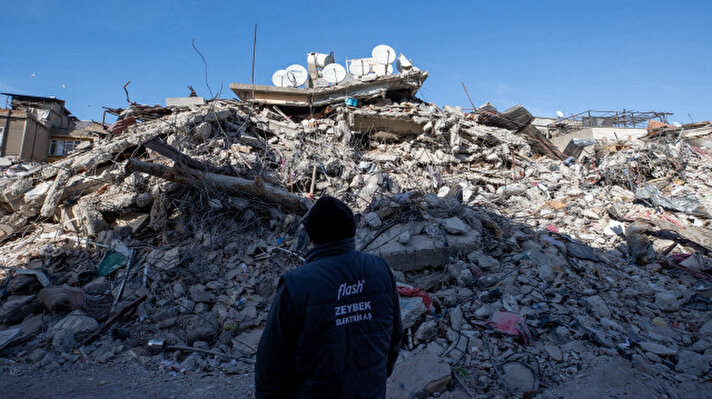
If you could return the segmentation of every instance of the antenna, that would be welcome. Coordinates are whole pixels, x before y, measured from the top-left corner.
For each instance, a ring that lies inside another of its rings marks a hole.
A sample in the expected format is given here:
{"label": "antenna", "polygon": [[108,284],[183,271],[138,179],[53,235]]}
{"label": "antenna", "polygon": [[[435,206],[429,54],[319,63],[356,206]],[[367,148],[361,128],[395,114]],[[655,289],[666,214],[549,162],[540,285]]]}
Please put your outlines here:
{"label": "antenna", "polygon": [[297,64],[293,64],[285,69],[288,86],[295,87],[301,86],[307,82],[308,77],[308,73],[306,69],[301,65]]}
{"label": "antenna", "polygon": [[335,84],[340,82],[345,79],[346,75],[346,70],[342,65],[335,63],[331,63],[327,65],[322,69],[322,76],[325,80],[331,84]]}
{"label": "antenna", "polygon": [[390,64],[394,62],[396,58],[396,54],[395,50],[391,47],[385,44],[381,44],[373,48],[372,53],[372,58],[377,62],[381,64]]}
{"label": "antenna", "polygon": [[557,110],[556,113],[556,114],[559,118],[563,118],[564,116],[563,112],[561,110]]}
{"label": "antenna", "polygon": [[288,86],[288,80],[286,74],[286,70],[281,69],[276,71],[275,71],[272,76],[272,82],[275,86],[280,87],[284,87]]}

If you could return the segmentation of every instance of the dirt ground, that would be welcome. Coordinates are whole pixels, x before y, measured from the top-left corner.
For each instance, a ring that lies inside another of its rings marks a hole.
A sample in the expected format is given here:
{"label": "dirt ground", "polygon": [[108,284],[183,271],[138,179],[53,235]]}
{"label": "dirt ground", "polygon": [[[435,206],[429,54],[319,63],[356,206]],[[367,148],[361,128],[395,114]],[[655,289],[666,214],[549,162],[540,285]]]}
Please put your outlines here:
{"label": "dirt ground", "polygon": [[[253,374],[229,375],[213,375],[205,373],[190,373],[183,374],[160,370],[150,370],[134,361],[114,361],[106,364],[74,365],[51,371],[42,371],[22,365],[4,365],[0,367],[0,397],[21,399],[58,398],[117,398],[185,399],[200,398],[254,398]],[[598,361],[575,378],[558,386],[541,389],[534,398],[580,399],[589,398],[712,398],[712,383],[697,384],[683,379],[672,384],[637,372],[624,359],[606,358]],[[460,388],[454,387],[453,392],[442,393],[441,398],[466,399],[467,395]]]}
{"label": "dirt ground", "polygon": [[21,366],[5,366],[0,369],[0,397],[22,399],[67,398],[86,399],[93,398],[131,399],[146,398],[155,399],[232,398],[254,398],[253,374],[233,375],[213,375],[202,373],[191,373],[183,374],[158,370],[149,370],[133,360],[125,363],[115,362],[100,365],[96,364],[72,366],[48,372]]}

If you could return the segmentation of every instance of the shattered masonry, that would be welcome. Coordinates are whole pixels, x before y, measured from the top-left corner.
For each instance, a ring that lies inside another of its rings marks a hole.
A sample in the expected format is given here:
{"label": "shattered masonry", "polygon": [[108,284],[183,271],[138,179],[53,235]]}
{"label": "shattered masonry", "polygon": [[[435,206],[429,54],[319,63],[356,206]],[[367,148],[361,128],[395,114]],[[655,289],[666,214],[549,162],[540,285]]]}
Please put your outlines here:
{"label": "shattered masonry", "polygon": [[[650,389],[665,393],[683,382],[697,384],[709,373],[712,356],[712,275],[710,214],[712,202],[712,144],[703,124],[692,138],[671,127],[660,128],[643,141],[597,143],[574,163],[531,125],[532,117],[521,105],[501,113],[489,108],[467,114],[449,106],[442,109],[412,98],[395,102],[381,98],[367,98],[355,108],[336,103],[299,116],[276,107],[225,100],[169,108],[140,106],[118,111],[125,122],[111,139],[96,140],[93,147],[0,182],[0,231],[3,286],[0,343],[3,357],[49,369],[87,356],[97,363],[132,356],[149,367],[241,373],[252,371],[255,350],[279,274],[301,264],[308,240],[298,223],[314,197],[327,194],[341,198],[359,212],[358,246],[386,258],[397,276],[407,340],[389,387],[389,398],[459,388],[479,397],[508,396],[552,387],[569,380],[602,356],[618,359],[653,378]],[[232,357],[178,350],[155,354],[146,350],[147,340],[158,337],[173,345],[215,351]]]}

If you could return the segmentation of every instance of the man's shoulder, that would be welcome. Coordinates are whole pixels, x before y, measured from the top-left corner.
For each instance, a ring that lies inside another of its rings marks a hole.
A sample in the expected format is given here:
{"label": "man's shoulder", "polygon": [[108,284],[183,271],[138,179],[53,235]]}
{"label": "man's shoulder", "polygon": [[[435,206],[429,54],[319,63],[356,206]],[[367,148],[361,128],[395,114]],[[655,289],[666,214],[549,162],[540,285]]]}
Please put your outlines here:
{"label": "man's shoulder", "polygon": [[353,251],[346,254],[337,255],[333,256],[316,259],[301,266],[287,272],[282,275],[282,278],[286,280],[290,278],[290,280],[307,278],[327,272],[331,271],[330,268],[334,267],[334,263],[337,262],[339,257],[345,257],[357,263],[365,263],[377,265],[384,267],[385,269],[389,269],[386,261],[382,258],[378,256],[360,251]]}

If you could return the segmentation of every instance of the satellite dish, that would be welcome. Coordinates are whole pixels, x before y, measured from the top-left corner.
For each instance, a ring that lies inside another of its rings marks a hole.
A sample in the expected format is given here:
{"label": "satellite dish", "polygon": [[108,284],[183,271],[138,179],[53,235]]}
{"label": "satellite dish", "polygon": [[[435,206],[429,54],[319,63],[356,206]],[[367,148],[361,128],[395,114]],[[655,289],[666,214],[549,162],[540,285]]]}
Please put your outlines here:
{"label": "satellite dish", "polygon": [[673,126],[674,126],[678,128],[682,127],[682,124],[678,122],[673,122]]}
{"label": "satellite dish", "polygon": [[349,72],[358,77],[366,75],[371,72],[371,67],[374,63],[373,58],[363,58],[359,59],[354,59],[350,61]]}
{"label": "satellite dish", "polygon": [[335,63],[330,63],[323,68],[322,73],[322,77],[328,82],[332,84],[338,83],[345,79],[346,75],[346,70],[342,65]]}
{"label": "satellite dish", "polygon": [[334,63],[334,58],[333,51],[329,54],[312,52],[307,54],[307,61],[309,64],[313,64],[320,68],[322,68],[331,63]]}
{"label": "satellite dish", "polygon": [[297,64],[293,64],[285,69],[288,86],[295,87],[301,86],[306,83],[308,77],[308,73],[306,69],[301,65]]}
{"label": "satellite dish", "polygon": [[396,66],[399,73],[403,73],[405,71],[411,70],[413,66],[411,62],[401,53],[398,57],[396,61]]}
{"label": "satellite dish", "polygon": [[558,111],[557,109],[556,114],[559,118],[563,118],[564,116],[563,112],[559,110]]}
{"label": "satellite dish", "polygon": [[375,46],[372,52],[372,57],[377,62],[381,64],[390,64],[394,62],[396,58],[396,54],[395,50],[391,47],[387,45],[381,45]]}
{"label": "satellite dish", "polygon": [[284,87],[288,86],[288,80],[286,74],[286,70],[284,70],[280,69],[280,70],[275,71],[272,76],[272,82],[275,86],[280,87]]}
{"label": "satellite dish", "polygon": [[383,64],[377,63],[372,66],[373,70],[374,73],[379,76],[384,76],[392,74],[394,69],[392,65],[390,64]]}

